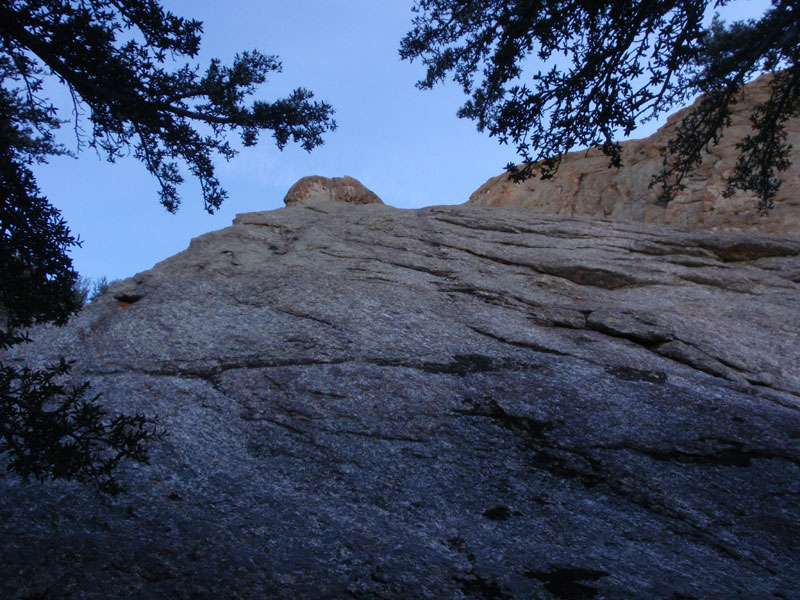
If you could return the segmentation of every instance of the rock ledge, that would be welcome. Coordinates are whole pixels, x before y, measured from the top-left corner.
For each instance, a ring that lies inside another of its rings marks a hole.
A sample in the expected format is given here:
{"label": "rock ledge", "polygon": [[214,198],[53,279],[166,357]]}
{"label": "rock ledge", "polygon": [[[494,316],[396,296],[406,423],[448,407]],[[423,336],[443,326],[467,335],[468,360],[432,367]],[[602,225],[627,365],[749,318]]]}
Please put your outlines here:
{"label": "rock ledge", "polygon": [[608,168],[608,158],[597,148],[566,154],[556,175],[545,182],[537,177],[515,184],[506,173],[490,179],[471,195],[468,204],[525,209],[541,213],[571,216],[590,216],[662,225],[673,225],[705,230],[748,231],[780,236],[800,237],[800,117],[786,121],[787,140],[793,147],[792,165],[781,176],[783,182],[775,201],[775,208],[765,215],[758,215],[757,200],[753,194],[739,191],[730,199],[723,196],[727,177],[731,175],[738,155],[736,143],[751,131],[749,119],[754,107],[766,101],[769,96],[769,76],[763,76],[746,86],[739,103],[732,108],[732,124],[724,133],[719,144],[705,154],[702,164],[687,179],[685,189],[666,207],[656,204],[657,190],[648,188],[653,176],[660,171],[667,144],[680,122],[692,108],[684,109],[671,116],[663,127],[647,138],[622,142],[622,169]]}

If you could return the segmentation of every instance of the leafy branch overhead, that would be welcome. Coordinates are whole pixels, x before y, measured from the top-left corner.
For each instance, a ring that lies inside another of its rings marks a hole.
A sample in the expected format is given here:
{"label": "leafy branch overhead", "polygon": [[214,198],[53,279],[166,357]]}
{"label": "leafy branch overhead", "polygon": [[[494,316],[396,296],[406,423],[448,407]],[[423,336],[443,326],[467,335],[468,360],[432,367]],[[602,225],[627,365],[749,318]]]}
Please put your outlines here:
{"label": "leafy branch overhead", "polygon": [[75,114],[86,110],[92,129],[88,134],[77,129],[81,142],[104,153],[111,160],[132,148],[135,155],[158,180],[162,205],[174,212],[181,202],[176,188],[183,180],[179,166],[184,163],[201,184],[206,209],[210,212],[219,207],[226,195],[214,173],[213,156],[218,153],[229,160],[235,153],[225,135],[237,131],[246,147],[255,144],[262,130],[270,130],[280,149],[292,140],[309,151],[322,143],[322,134],[335,128],[330,104],[312,101],[313,94],[302,88],[279,100],[244,103],[271,74],[282,70],[278,58],[255,51],[238,54],[230,67],[214,59],[204,73],[189,63],[171,71],[164,65],[179,57],[196,57],[200,46],[201,22],[183,19],[164,11],[155,0],[91,0],[77,3],[60,0],[31,0],[0,4],[0,29],[4,70],[3,87],[14,90],[16,100],[37,108],[52,119],[34,118],[31,124],[38,130],[52,128],[55,109],[41,94],[43,77],[54,75],[69,88],[75,103]]}
{"label": "leafy branch overhead", "polygon": [[627,136],[638,126],[702,93],[704,97],[670,142],[661,173],[652,182],[662,185],[661,200],[666,204],[683,185],[684,177],[700,164],[704,149],[717,142],[730,122],[731,107],[740,100],[742,86],[760,72],[774,72],[771,98],[752,115],[753,132],[739,143],[741,154],[729,182],[728,193],[738,188],[756,193],[761,211],[771,208],[780,183],[779,171],[787,169],[790,149],[786,141],[785,120],[800,115],[800,6],[791,0],[775,0],[761,18],[726,25],[716,18],[710,26],[703,25],[707,10],[727,5],[729,0],[647,0],[599,2],[531,0],[508,2],[497,0],[416,0],[413,28],[401,41],[400,55],[407,60],[421,59],[428,71],[417,87],[428,89],[450,77],[461,86],[468,99],[457,115],[476,121],[478,129],[514,146],[525,164],[521,167],[508,166],[516,180],[532,176],[538,168],[545,179],[557,172],[562,155],[577,147],[600,147],[610,159],[610,166],[621,166],[619,138]]}
{"label": "leafy branch overhead", "polygon": [[[200,181],[206,211],[214,212],[226,195],[215,175],[214,160],[218,154],[228,160],[236,154],[227,137],[237,133],[245,146],[254,145],[263,131],[270,131],[279,149],[293,141],[309,151],[322,143],[323,134],[336,128],[330,104],[314,101],[312,92],[301,88],[278,100],[247,102],[270,75],[282,69],[278,59],[256,51],[239,53],[229,67],[214,59],[205,71],[189,63],[170,68],[179,59],[198,56],[202,24],[166,13],[156,0],[0,0],[0,265],[0,353],[28,339],[27,328],[40,322],[62,324],[83,305],[68,250],[80,244],[55,207],[39,192],[32,167],[53,155],[68,153],[55,140],[54,131],[64,123],[56,107],[44,93],[46,80],[55,80],[67,87],[72,99],[72,118],[79,149],[91,147],[112,161],[131,152],[159,182],[161,203],[172,213],[181,205],[177,187],[183,182],[182,167]],[[94,483],[100,491],[115,493],[120,490],[114,471],[121,460],[147,461],[146,443],[155,433],[153,420],[141,415],[109,415],[88,392],[88,384],[64,385],[71,364],[62,359],[61,363],[36,370],[0,362],[0,454],[10,455],[9,468],[24,477],[75,479]]]}

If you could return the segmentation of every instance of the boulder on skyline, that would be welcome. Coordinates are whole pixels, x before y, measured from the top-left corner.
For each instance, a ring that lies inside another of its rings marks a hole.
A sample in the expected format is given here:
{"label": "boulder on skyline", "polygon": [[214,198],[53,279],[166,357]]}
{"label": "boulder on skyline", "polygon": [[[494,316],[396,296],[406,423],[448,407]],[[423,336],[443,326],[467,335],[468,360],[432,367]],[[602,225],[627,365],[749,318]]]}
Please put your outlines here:
{"label": "boulder on skyline", "polygon": [[341,202],[360,205],[365,204],[384,204],[379,197],[357,180],[349,176],[331,178],[320,176],[308,176],[302,178],[295,183],[286,194],[284,200],[285,206],[305,206],[331,202]]}

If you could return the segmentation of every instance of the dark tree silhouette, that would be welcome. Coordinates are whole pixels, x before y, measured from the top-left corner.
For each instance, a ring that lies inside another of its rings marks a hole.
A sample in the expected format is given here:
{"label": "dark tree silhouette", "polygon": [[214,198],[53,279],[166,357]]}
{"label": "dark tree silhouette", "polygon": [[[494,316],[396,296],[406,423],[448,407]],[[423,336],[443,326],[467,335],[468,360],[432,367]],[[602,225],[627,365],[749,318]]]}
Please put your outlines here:
{"label": "dark tree silhouette", "polygon": [[710,27],[703,26],[705,10],[728,4],[728,0],[645,0],[600,2],[583,0],[416,0],[413,28],[401,42],[400,56],[411,61],[419,57],[427,68],[426,78],[417,83],[424,90],[452,76],[469,98],[457,114],[476,121],[478,129],[514,145],[525,165],[507,167],[519,181],[539,171],[544,179],[554,175],[563,154],[576,147],[600,147],[609,157],[611,166],[621,166],[617,136],[627,136],[639,125],[699,94],[705,95],[696,110],[687,117],[668,146],[663,172],[652,183],[662,185],[661,201],[667,203],[682,186],[683,178],[701,162],[703,149],[717,142],[730,121],[731,106],[740,99],[742,86],[760,72],[773,72],[771,98],[752,113],[753,132],[738,144],[741,151],[733,176],[729,179],[728,194],[737,188],[758,194],[760,211],[771,209],[780,181],[778,172],[788,167],[789,148],[783,123],[800,112],[800,2],[778,0],[759,18],[727,25],[716,18]]}
{"label": "dark tree silhouette", "polygon": [[[67,251],[79,244],[56,209],[39,192],[31,166],[53,155],[67,153],[54,139],[54,131],[63,123],[57,109],[43,93],[45,79],[57,80],[70,91],[78,148],[93,148],[113,162],[118,157],[131,152],[158,181],[161,203],[172,213],[180,206],[178,187],[183,181],[181,165],[201,183],[205,209],[212,213],[223,201],[226,195],[214,173],[214,155],[230,159],[236,154],[227,137],[235,132],[245,146],[254,145],[263,131],[270,131],[279,149],[293,141],[309,151],[321,143],[323,134],[336,128],[330,104],[313,101],[313,94],[302,88],[279,100],[247,102],[269,75],[281,71],[279,59],[255,51],[239,53],[229,67],[214,59],[203,73],[196,65],[175,62],[198,55],[203,25],[165,12],[156,0],[0,0],[0,352],[28,339],[26,331],[32,324],[48,322],[63,324],[82,304],[74,291],[77,278]],[[87,385],[69,388],[59,383],[69,371],[69,363],[63,362],[38,371],[0,363],[0,453],[10,454],[9,468],[26,477],[65,478],[94,482],[102,492],[120,491],[113,470],[122,459],[147,460],[144,443],[154,434],[153,422],[141,415],[109,417],[93,398],[86,399]]]}

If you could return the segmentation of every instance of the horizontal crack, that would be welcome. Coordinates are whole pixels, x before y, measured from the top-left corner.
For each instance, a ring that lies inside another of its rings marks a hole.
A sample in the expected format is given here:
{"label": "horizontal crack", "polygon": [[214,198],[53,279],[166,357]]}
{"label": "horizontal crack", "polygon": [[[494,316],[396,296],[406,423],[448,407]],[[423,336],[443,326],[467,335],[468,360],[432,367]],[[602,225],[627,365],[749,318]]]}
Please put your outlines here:
{"label": "horizontal crack", "polygon": [[531,342],[511,340],[485,330],[471,326],[466,326],[474,332],[502,343],[513,346],[527,349],[542,353],[552,354],[562,356],[572,356],[569,354]]}
{"label": "horizontal crack", "polygon": [[301,312],[283,308],[272,306],[271,308],[276,311],[285,314],[298,318],[309,320],[323,324],[328,326],[334,329],[339,330],[340,328],[336,325],[330,321]]}
{"label": "horizontal crack", "polygon": [[612,290],[627,287],[650,284],[648,281],[642,281],[625,274],[600,268],[574,265],[558,265],[534,264],[514,260],[472,250],[464,247],[440,244],[443,247],[462,252],[484,259],[508,266],[520,267],[528,269],[537,273],[567,280],[574,284]]}
{"label": "horizontal crack", "polygon": [[445,278],[451,277],[454,273],[453,271],[429,268],[417,265],[413,265],[381,260],[380,262],[397,267],[421,272],[438,277]]}
{"label": "horizontal crack", "polygon": [[667,449],[649,448],[628,444],[620,444],[592,446],[593,449],[620,451],[628,451],[643,455],[657,461],[674,462],[685,464],[694,464],[711,466],[744,467],[750,467],[753,459],[780,460],[787,461],[800,467],[800,458],[753,449],[745,449],[741,442],[730,440],[721,440],[727,447],[710,452],[691,452],[674,448]]}
{"label": "horizontal crack", "polygon": [[539,233],[534,231],[521,228],[493,223],[480,222],[476,221],[468,222],[440,216],[434,216],[435,220],[452,225],[469,229],[476,230],[489,231],[501,233]]}
{"label": "horizontal crack", "polygon": [[102,376],[136,374],[185,378],[196,378],[208,380],[230,370],[311,366],[335,365],[350,362],[357,362],[353,359],[341,359],[318,360],[312,359],[241,359],[241,361],[232,361],[204,368],[200,364],[196,367],[188,366],[184,368],[177,366],[173,368],[156,368],[152,369],[140,368],[133,368],[102,370],[86,370],[86,374]]}
{"label": "horizontal crack", "polygon": [[421,443],[425,443],[426,440],[411,437],[386,435],[372,432],[347,430],[338,430],[326,428],[315,428],[319,431],[335,435],[350,435],[383,441],[398,442]]}
{"label": "horizontal crack", "polygon": [[508,299],[510,298],[516,300],[518,298],[511,296],[511,297],[494,291],[477,288],[469,285],[445,285],[439,286],[439,291],[450,294],[455,293],[467,295],[492,305],[501,306],[512,308],[517,306]]}
{"label": "horizontal crack", "polygon": [[381,359],[370,362],[375,365],[387,367],[401,367],[413,369],[435,374],[457,375],[463,377],[469,374],[504,371],[516,371],[538,369],[539,365],[533,365],[516,361],[511,359],[499,358],[477,354],[466,354],[462,355],[455,355],[451,363],[443,363],[419,361],[410,361],[402,359]]}

